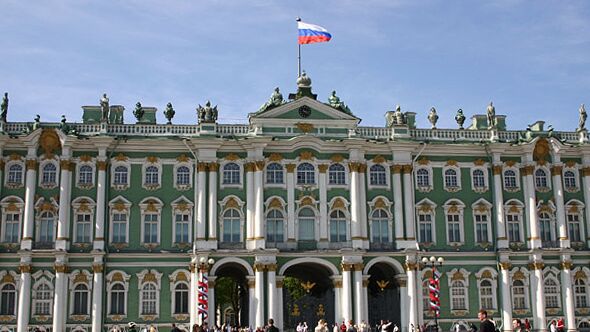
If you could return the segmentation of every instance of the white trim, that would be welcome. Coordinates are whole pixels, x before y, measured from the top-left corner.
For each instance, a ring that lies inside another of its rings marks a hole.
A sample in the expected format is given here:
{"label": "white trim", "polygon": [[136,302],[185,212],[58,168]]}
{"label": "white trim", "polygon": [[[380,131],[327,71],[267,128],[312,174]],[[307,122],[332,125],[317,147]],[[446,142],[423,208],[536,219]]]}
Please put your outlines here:
{"label": "white trim", "polygon": [[[479,244],[490,243],[492,242],[493,236],[492,231],[493,233],[491,218],[492,218],[491,214],[491,210],[493,205],[483,198],[481,198],[474,202],[471,207],[472,209],[472,214],[474,229],[474,242],[477,246]],[[487,236],[487,240],[483,242],[477,242],[477,234],[476,219],[476,215],[481,215],[486,216]],[[483,211],[479,210],[482,205],[487,209]]]}
{"label": "white trim", "polygon": [[[138,313],[139,317],[145,320],[144,316],[152,316],[152,314],[142,314],[142,297],[144,292],[143,287],[146,285],[151,284],[155,285],[156,290],[155,311],[155,318],[159,318],[160,314],[161,282],[162,273],[161,273],[154,269],[145,269],[140,272],[136,274],[138,281]],[[157,281],[148,281],[144,282],[144,277],[149,273],[154,275]]]}
{"label": "white trim", "polygon": [[[383,210],[387,214],[388,224],[388,240],[387,242],[391,243],[394,238],[394,233],[393,235],[394,227],[394,222],[403,222],[403,220],[397,221],[394,220],[394,215],[390,212],[393,204],[386,196],[379,195],[372,200],[368,202],[369,210],[367,215],[369,228],[369,241],[371,242],[373,238],[372,230],[373,214],[376,210]],[[375,208],[375,205],[378,199],[381,199],[384,203],[386,207],[380,208]],[[400,237],[404,234],[395,234],[396,237]]]}
{"label": "white trim", "polygon": [[[90,214],[90,237],[89,242],[83,242],[86,243],[91,243],[94,238],[93,226],[95,225],[94,220],[96,203],[89,197],[80,196],[73,200],[71,204],[73,212],[73,226],[72,243],[81,243],[76,241],[78,224],[77,216],[80,214]],[[79,211],[83,206],[89,210],[87,211]]]}
{"label": "white trim", "polygon": [[[191,289],[190,285],[191,275],[188,270],[180,269],[176,269],[173,273],[168,275],[171,298],[171,302],[170,313],[172,318],[175,315],[189,315],[191,306],[190,299],[190,289]],[[176,300],[176,296],[175,292],[177,284],[184,284],[187,286],[188,304],[187,308],[189,310],[185,313],[175,313]],[[182,280],[178,281],[176,280],[180,274],[184,274],[186,280]]]}
{"label": "white trim", "polygon": [[[92,283],[93,275],[86,270],[75,270],[70,273],[68,277],[69,281],[69,303],[70,301],[69,310],[69,315],[79,315],[74,313],[75,289],[78,285],[85,285],[87,288],[87,297],[86,306],[87,314],[83,315],[84,317],[89,318],[91,314],[92,290],[93,281]],[[75,280],[78,274],[83,274],[86,278],[86,282],[78,281]]]}
{"label": "white trim", "polygon": [[[268,158],[267,158],[264,170],[263,179],[264,184],[262,185],[266,188],[279,188],[286,189],[286,166],[283,161],[268,161]],[[283,177],[282,178],[282,183],[268,183],[268,177],[267,172],[268,174],[268,167],[272,164],[277,164],[281,166],[282,170]]]}
{"label": "white trim", "polygon": [[[175,189],[181,191],[189,190],[193,187],[194,171],[194,167],[193,163],[188,161],[183,161],[185,162],[179,162],[174,164],[173,169],[173,184]],[[187,167],[189,171],[189,183],[187,184],[179,184],[178,181],[178,169],[181,167]]]}
{"label": "white trim", "polygon": [[[244,167],[243,160],[242,159],[238,160],[224,160],[220,162],[219,167],[219,186],[220,190],[228,188],[237,188],[242,189],[244,184]],[[223,183],[225,170],[224,169],[225,166],[232,163],[237,165],[240,168],[238,169],[239,175],[239,183],[231,183],[225,184]]]}
{"label": "white trim", "polygon": [[[529,272],[527,268],[523,267],[514,267],[510,272],[510,287],[512,298],[512,306],[513,310],[531,310],[530,299],[530,288]],[[524,302],[525,308],[515,308],[514,301],[515,298],[514,293],[514,280],[515,282],[514,275],[519,271],[524,274],[524,279],[522,279],[524,291]]]}
{"label": "white trim", "polygon": [[[456,268],[446,273],[447,277],[449,292],[449,307],[451,311],[462,310],[469,310],[469,277],[471,273],[463,268],[459,269]],[[455,281],[459,281],[463,283],[462,287],[464,292],[464,296],[465,308],[453,308],[453,301],[454,297],[452,293],[452,289],[453,289],[452,285]],[[455,280],[454,275],[458,272],[463,276],[463,280]]]}
{"label": "white trim", "polygon": [[[586,232],[585,227],[585,216],[584,212],[585,206],[582,202],[576,199],[572,199],[565,203],[565,216],[566,226],[568,230],[568,234],[567,235],[570,241],[573,242],[570,236],[569,232],[570,228],[569,226],[568,215],[572,214],[577,215],[579,219],[580,231],[580,243],[585,242],[585,236]],[[575,206],[577,208],[577,212],[570,212],[570,209]]]}
{"label": "white trim", "polygon": [[[14,189],[21,188],[24,186],[25,182],[25,177],[26,171],[25,162],[21,159],[17,159],[19,160],[10,160],[6,162],[4,169],[4,186],[8,188]],[[14,165],[18,165],[21,166],[21,181],[19,182],[8,182],[9,179],[10,167]]]}
{"label": "white trim", "polygon": [[[53,315],[53,303],[55,291],[55,288],[53,284],[54,274],[47,270],[40,270],[35,273],[31,276],[36,280],[32,287],[31,315],[31,317],[38,319],[41,316],[48,317]],[[49,315],[41,315],[37,314],[36,309],[36,305],[38,301],[37,296],[38,288],[43,284],[48,285],[50,294],[49,305]]]}
{"label": "white trim", "polygon": [[[492,295],[491,294],[492,300],[492,304],[493,308],[484,308],[485,309],[491,309],[496,310],[498,309],[497,292],[498,287],[497,282],[498,274],[496,270],[488,267],[484,267],[478,271],[475,275],[477,282],[478,290],[479,308],[483,308],[482,301],[481,294],[480,289],[481,291],[481,283],[484,281],[489,281],[491,285]],[[489,271],[492,277],[490,278],[483,278],[482,276],[485,271]]]}
{"label": "white trim", "polygon": [[[194,205],[189,199],[184,196],[180,196],[175,200],[171,204],[172,209],[171,210],[172,234],[171,245],[179,244],[176,241],[176,214],[188,214],[188,244],[192,243],[193,236],[192,230]],[[183,204],[185,204],[187,209],[185,210],[180,210],[179,207]]]}
{"label": "white trim", "polygon": [[[519,232],[519,238],[517,242],[508,242],[510,243],[524,243],[525,231],[523,224],[524,220],[524,215],[523,213],[525,205],[517,199],[509,199],[504,205],[504,217],[506,228],[506,232],[508,241],[510,241],[510,239],[507,216],[510,215],[514,215],[518,216]],[[510,212],[511,207],[515,207],[519,210],[516,212]]]}
{"label": "white trim", "polygon": [[[572,167],[564,166],[562,170],[562,180],[564,191],[568,192],[573,193],[580,191],[581,186],[579,172],[578,168],[575,166]],[[565,184],[565,173],[567,172],[571,172],[574,174],[575,186],[576,187],[567,187]]]}
{"label": "white trim", "polygon": [[[24,209],[24,201],[20,197],[12,195],[4,198],[0,201],[1,213],[1,221],[2,223],[0,229],[0,242],[5,243],[6,229],[6,218],[8,213],[16,214],[20,216],[19,217],[17,236],[16,243],[20,242],[22,236],[22,232]],[[17,211],[8,211],[8,207],[12,205],[16,207]]]}
{"label": "white trim", "polygon": [[[15,293],[13,313],[8,316],[13,316],[15,319],[18,312],[18,304],[20,284],[21,278],[19,274],[14,271],[2,270],[0,273],[0,299],[2,294],[2,288],[6,285],[12,285],[14,288],[14,295]],[[5,275],[9,275],[13,278],[14,282],[3,282]]]}
{"label": "white trim", "polygon": [[[80,162],[79,157],[76,162],[75,185],[77,188],[84,189],[93,189],[96,183],[96,168],[95,159],[93,158],[89,161],[81,161]],[[91,167],[92,171],[91,182],[90,184],[81,184],[80,181],[80,170],[83,166],[87,166]]]}
{"label": "white trim", "polygon": [[[457,199],[448,199],[442,207],[444,211],[444,219],[446,234],[446,243],[451,246],[456,245],[461,245],[465,244],[464,217],[465,204],[461,201]],[[450,215],[458,215],[459,231],[459,241],[450,242],[449,238],[449,223],[448,216]],[[450,210],[452,208],[457,208],[456,212],[451,213]]]}
{"label": "white trim", "polygon": [[[293,173],[294,175],[294,183],[295,189],[309,189],[314,190],[319,188],[319,176],[318,163],[315,159],[313,160],[301,160],[300,161],[298,157],[296,161],[295,160],[296,166]],[[303,164],[309,164],[313,166],[313,172],[314,180],[312,184],[302,184],[298,183],[298,177],[299,167]]]}
{"label": "white trim", "polygon": [[[488,168],[483,166],[473,166],[470,170],[471,186],[472,190],[477,193],[484,193],[488,191],[490,186],[489,181]],[[484,186],[482,187],[476,187],[474,181],[474,172],[477,170],[481,170],[483,173]]]}
{"label": "white trim", "polygon": [[[417,229],[416,230],[416,237],[418,243],[425,243],[420,237],[420,226],[419,215],[430,215],[431,219],[432,233],[432,242],[429,244],[436,244],[437,241],[436,236],[436,210],[437,204],[427,198],[422,199],[422,200],[415,204],[415,208],[416,212],[415,211]],[[422,206],[426,206],[430,208],[430,212],[424,212],[420,210],[422,210]]]}
{"label": "white trim", "polygon": [[[374,189],[378,189],[391,190],[391,177],[390,168],[387,162],[379,163],[375,163],[371,160],[367,160],[367,166],[365,174],[367,186],[368,190]],[[371,167],[378,165],[384,168],[385,175],[385,185],[371,184]]]}
{"label": "white trim", "polygon": [[[161,200],[154,196],[150,196],[145,198],[138,204],[140,208],[140,224],[141,222],[140,243],[142,245],[159,245],[161,242],[161,234],[162,214],[162,210],[163,204]],[[156,242],[144,242],[145,230],[145,216],[148,214],[157,214],[157,221]],[[156,209],[156,211],[147,211],[150,206]]]}
{"label": "white trim", "polygon": [[[329,191],[329,189],[338,188],[347,188],[350,184],[350,170],[348,166],[348,163],[344,160],[341,162],[332,162],[328,164],[328,167],[326,171],[326,186]],[[330,184],[330,167],[331,167],[338,164],[344,167],[344,184]],[[370,189],[370,184],[369,187]]]}
{"label": "white trim", "polygon": [[289,261],[282,266],[278,272],[277,276],[284,276],[284,274],[290,267],[298,264],[309,263],[314,263],[322,266],[328,269],[332,273],[331,276],[340,276],[341,274],[337,267],[333,265],[330,261],[319,258],[313,257],[303,257],[301,258],[297,258]]}
{"label": "white trim", "polygon": [[[58,160],[54,159],[44,159],[39,163],[39,167],[38,182],[39,187],[46,189],[51,189],[55,188],[59,185],[60,181],[60,164]],[[44,183],[43,180],[45,172],[43,168],[50,164],[54,165],[55,169],[55,182],[51,183],[52,182]]]}
{"label": "white trim", "polygon": [[210,276],[215,276],[218,269],[224,265],[234,263],[241,266],[247,272],[247,276],[254,276],[254,270],[253,270],[251,265],[245,260],[241,258],[237,257],[225,257],[216,262],[211,269],[209,273]]}
{"label": "white trim", "polygon": [[[442,167],[442,173],[443,189],[448,192],[454,193],[462,190],[462,185],[461,168],[457,166],[451,165],[446,165]],[[446,171],[449,171],[447,170],[451,170],[455,171],[455,179],[457,183],[457,187],[451,187],[447,185],[446,176]]]}
{"label": "white trim", "polygon": [[[128,159],[126,160],[121,160],[111,159],[110,173],[110,177],[111,187],[115,190],[125,190],[130,187],[130,185],[132,170],[131,164]],[[120,166],[126,167],[127,171],[127,179],[126,183],[115,184],[115,169]],[[143,178],[142,181],[143,183]]]}
{"label": "white trim", "polygon": [[[111,200],[108,204],[109,206],[109,243],[113,243],[113,217],[114,213],[126,215],[126,234],[125,243],[129,243],[130,216],[132,203],[124,197],[119,195]],[[115,203],[123,203],[123,210],[115,210]]]}
{"label": "white trim", "polygon": [[[563,307],[562,300],[562,291],[561,284],[559,276],[561,272],[555,267],[545,267],[543,270],[543,292],[545,300],[545,309],[550,309],[557,308],[561,309]],[[546,282],[549,280],[554,280],[557,291],[554,295],[557,299],[557,307],[547,307],[547,292],[545,292]]]}
{"label": "white trim", "polygon": [[[432,166],[430,164],[426,165],[419,165],[415,166],[415,168],[413,172],[414,176],[415,186],[416,190],[420,192],[429,192],[433,190],[434,189],[433,172]],[[428,186],[420,186],[418,183],[418,171],[423,169],[427,171],[428,175]]]}
{"label": "white trim", "polygon": [[[546,166],[541,166],[537,165],[534,170],[533,174],[534,186],[536,191],[541,192],[547,192],[551,191],[552,185],[552,177],[550,169]],[[537,171],[540,171],[539,170],[543,171],[545,174],[545,178],[547,185],[546,187],[539,187],[537,184]]]}
{"label": "white trim", "polygon": [[[505,165],[502,171],[502,183],[503,189],[507,192],[516,192],[520,191],[521,187],[520,178],[520,172],[517,166],[507,166]],[[512,188],[510,188],[506,187],[506,185],[505,174],[507,170],[513,171],[515,175],[515,181],[516,187]]]}
{"label": "white trim", "polygon": [[[107,300],[106,315],[109,319],[118,314],[110,314],[111,310],[112,288],[114,285],[119,283],[123,285],[124,291],[124,310],[123,314],[119,314],[122,318],[126,318],[128,313],[128,307],[129,285],[129,281],[131,276],[125,272],[121,270],[112,270],[106,277],[106,287],[107,293],[106,291]],[[124,281],[113,281],[112,279],[116,273],[120,273]]]}
{"label": "white trim", "polygon": [[47,243],[47,242],[40,242],[41,230],[40,224],[41,220],[42,213],[48,212],[53,215],[53,238],[51,241],[54,245],[57,236],[58,214],[59,209],[59,205],[53,197],[49,200],[52,208],[48,210],[41,210],[45,204],[45,197],[40,197],[35,204],[35,211],[36,209],[35,217],[35,225],[36,223],[35,232],[35,241],[39,243]]}
{"label": "white trim", "polygon": [[[314,237],[315,241],[319,242],[319,225],[320,213],[317,207],[320,201],[316,201],[312,196],[305,196],[300,199],[295,201],[297,207],[294,212],[295,226],[295,240],[299,242],[299,214],[302,209],[308,208],[312,210],[314,214]],[[310,197],[313,203],[312,205],[307,205],[301,206],[301,200],[306,197]]]}
{"label": "white trim", "polygon": [[[244,243],[245,218],[245,214],[243,208],[245,203],[238,196],[232,195],[227,195],[222,201],[218,201],[219,207],[218,221],[217,223],[219,227],[219,233],[220,235],[218,239],[220,243],[226,243],[223,239],[224,229],[224,215],[228,210],[232,209],[237,210],[239,215],[240,221],[240,232],[239,243]],[[238,204],[238,207],[226,207],[227,202],[231,199],[235,200]],[[231,243],[237,243],[235,242],[228,242]]]}
{"label": "white trim", "polygon": [[[151,158],[146,158],[142,166],[142,178],[141,180],[143,188],[151,191],[159,189],[162,187],[162,177],[163,169],[162,164],[159,158],[154,162],[148,160]],[[147,170],[150,167],[156,167],[157,171],[157,183],[153,184],[149,184],[146,182]]]}

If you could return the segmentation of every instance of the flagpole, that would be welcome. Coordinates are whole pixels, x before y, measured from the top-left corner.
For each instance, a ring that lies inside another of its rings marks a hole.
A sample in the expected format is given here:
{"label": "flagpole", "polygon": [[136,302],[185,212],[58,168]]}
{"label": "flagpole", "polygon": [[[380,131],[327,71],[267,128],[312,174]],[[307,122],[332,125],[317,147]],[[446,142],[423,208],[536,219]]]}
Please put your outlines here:
{"label": "flagpole", "polygon": [[[301,75],[301,45],[298,40],[298,77],[302,76]],[[300,17],[296,17],[296,21],[299,22],[301,21],[301,19]]]}

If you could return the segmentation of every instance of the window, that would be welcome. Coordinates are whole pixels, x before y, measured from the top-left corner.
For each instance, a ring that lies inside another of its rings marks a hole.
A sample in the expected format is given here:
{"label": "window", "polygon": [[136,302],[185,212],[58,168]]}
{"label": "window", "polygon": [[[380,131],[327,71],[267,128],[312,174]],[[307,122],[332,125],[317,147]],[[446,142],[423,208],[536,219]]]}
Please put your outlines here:
{"label": "window", "polygon": [[453,169],[446,169],[444,172],[444,178],[445,188],[452,189],[460,188],[459,187],[459,183],[458,179],[457,170]]}
{"label": "window", "polygon": [[0,315],[8,315],[10,316],[15,315],[16,299],[16,287],[12,284],[5,284],[2,288],[0,292]]}
{"label": "window", "polygon": [[189,293],[189,289],[186,283],[179,283],[175,286],[174,293],[174,314],[188,314]]}
{"label": "window", "polygon": [[54,163],[48,163],[43,166],[42,173],[42,179],[41,183],[45,185],[53,185],[57,183],[57,169]]}
{"label": "window", "polygon": [[234,163],[228,163],[223,166],[223,184],[239,184],[240,182],[240,167],[238,164]]}
{"label": "window", "polygon": [[568,170],[563,173],[563,176],[564,186],[567,191],[575,191],[577,187],[576,180],[576,176],[574,172],[569,170]]}
{"label": "window", "polygon": [[189,186],[190,184],[190,171],[189,167],[185,166],[181,166],[176,169],[176,185],[179,186]]}
{"label": "window", "polygon": [[21,185],[23,182],[23,169],[22,165],[18,164],[13,164],[9,166],[8,171],[8,176],[7,180],[8,184],[13,185]]}
{"label": "window", "polygon": [[535,171],[535,185],[538,191],[540,189],[545,189],[549,188],[548,186],[548,182],[547,173],[542,169],[540,168]]}
{"label": "window", "polygon": [[447,220],[448,238],[448,242],[451,243],[458,243],[462,242],[461,237],[461,232],[460,215],[457,213],[449,213],[451,214],[447,214]]}
{"label": "window", "polygon": [[509,169],[504,171],[504,186],[506,191],[516,190],[518,187],[518,185],[516,173],[514,170]]}
{"label": "window", "polygon": [[559,287],[555,280],[551,278],[546,278],[544,286],[545,298],[545,302],[546,308],[559,308],[560,304],[559,297],[561,296]]}
{"label": "window", "polygon": [[159,184],[159,170],[157,166],[147,166],[145,170],[145,175],[144,184],[148,186],[154,186]]}
{"label": "window", "polygon": [[78,175],[78,184],[81,186],[91,186],[93,182],[93,168],[88,165],[84,165],[79,168]]}
{"label": "window", "polygon": [[466,288],[463,281],[455,280],[451,285],[451,310],[467,310],[466,301]]}
{"label": "window", "polygon": [[431,308],[430,307],[430,303],[429,299],[430,293],[429,284],[429,280],[425,280],[422,284],[422,301],[423,311],[426,315],[426,313],[430,312]]}
{"label": "window", "polygon": [[238,210],[234,209],[228,209],[223,215],[223,241],[230,243],[237,243],[241,242],[240,221],[240,216]]}
{"label": "window", "polygon": [[297,184],[302,185],[306,185],[315,184],[315,170],[314,166],[308,163],[303,163],[297,166]]}
{"label": "window", "polygon": [[76,234],[75,243],[89,243],[91,240],[91,214],[87,213],[76,213]]}
{"label": "window", "polygon": [[506,215],[506,221],[508,230],[508,234],[509,242],[513,243],[516,242],[522,242],[521,234],[520,219],[520,214],[513,213],[509,213],[507,214]]}
{"label": "window", "polygon": [[144,243],[158,243],[158,231],[159,215],[155,213],[146,213],[144,216]]}
{"label": "window", "polygon": [[526,304],[525,297],[526,299],[525,286],[522,280],[515,280],[513,283],[512,289],[513,303],[513,308],[516,309],[526,309]]}
{"label": "window", "polygon": [[89,315],[88,305],[89,295],[89,291],[87,286],[83,284],[79,284],[74,288],[73,315]]}
{"label": "window", "polygon": [[389,237],[388,216],[385,210],[381,209],[377,209],[372,213],[371,222],[371,227],[372,243],[385,243],[389,242]]}
{"label": "window", "polygon": [[485,243],[489,242],[488,217],[487,213],[483,213],[477,212],[474,215],[475,226],[476,234],[476,243]]}
{"label": "window", "polygon": [[574,283],[575,299],[575,304],[576,308],[587,308],[589,303],[588,298],[588,288],[586,283],[583,279],[579,278],[577,278]]}
{"label": "window", "polygon": [[15,243],[19,242],[20,218],[20,213],[7,212],[5,215],[4,233],[4,237],[3,242],[10,243]]}
{"label": "window", "polygon": [[301,241],[310,241],[315,240],[315,215],[314,211],[308,208],[304,208],[299,211],[298,218],[298,235],[299,235],[298,239]]}
{"label": "window", "polygon": [[284,182],[284,176],[283,167],[281,164],[277,163],[270,163],[267,167],[266,178],[266,182],[269,184],[283,184]]}
{"label": "window", "polygon": [[416,171],[416,178],[417,186],[421,188],[426,188],[430,187],[430,176],[428,170],[423,168],[421,168]]}
{"label": "window", "polygon": [[552,245],[553,240],[551,228],[551,219],[549,214],[545,212],[541,212],[539,216],[540,232],[542,242],[544,247],[551,247]]}
{"label": "window", "polygon": [[472,173],[472,178],[473,188],[481,190],[486,188],[486,180],[485,175],[483,170],[479,169],[475,169]]}
{"label": "window", "polygon": [[52,297],[53,291],[47,284],[43,283],[37,287],[35,294],[35,298],[34,315],[40,316],[45,315],[50,315],[51,313],[50,309],[52,304]]}
{"label": "window", "polygon": [[125,288],[121,283],[117,283],[112,286],[110,294],[110,308],[109,315],[125,315]]}
{"label": "window", "polygon": [[39,243],[52,243],[54,240],[54,225],[55,225],[53,213],[45,211],[41,214],[40,218],[39,227]]}
{"label": "window", "polygon": [[370,183],[371,185],[380,186],[385,186],[387,185],[386,176],[386,170],[384,166],[376,164],[378,165],[372,165],[370,168]]}
{"label": "window", "polygon": [[123,185],[127,185],[128,183],[128,168],[125,166],[116,166],[115,168],[113,180],[114,185],[122,186]]}
{"label": "window", "polygon": [[141,290],[141,315],[153,315],[157,314],[156,306],[157,300],[157,290],[156,286],[152,283],[146,283]]}
{"label": "window", "polygon": [[345,216],[343,212],[339,210],[335,210],[330,213],[330,221],[329,219],[330,227],[330,242],[346,242],[347,238],[346,229],[346,220]]}
{"label": "window", "polygon": [[569,238],[571,242],[582,242],[580,215],[577,213],[567,213],[567,225],[569,234]]}
{"label": "window", "polygon": [[174,243],[189,243],[189,224],[190,222],[189,217],[190,217],[188,213],[175,213],[175,238]]}
{"label": "window", "polygon": [[432,214],[418,213],[419,229],[420,243],[433,243],[433,218]]}
{"label": "window", "polygon": [[490,280],[482,280],[479,287],[480,297],[481,308],[489,310],[494,309],[493,289],[492,284]]}
{"label": "window", "polygon": [[327,182],[331,185],[345,185],[346,183],[346,174],[344,166],[340,164],[331,164],[328,171],[328,175],[329,181]]}
{"label": "window", "polygon": [[268,212],[267,217],[267,232],[266,239],[267,243],[280,243],[284,242],[284,219],[283,214],[280,210],[273,209]]}
{"label": "window", "polygon": [[112,219],[113,217],[113,228],[112,232],[113,236],[112,243],[127,243],[127,214],[123,213],[114,213]]}

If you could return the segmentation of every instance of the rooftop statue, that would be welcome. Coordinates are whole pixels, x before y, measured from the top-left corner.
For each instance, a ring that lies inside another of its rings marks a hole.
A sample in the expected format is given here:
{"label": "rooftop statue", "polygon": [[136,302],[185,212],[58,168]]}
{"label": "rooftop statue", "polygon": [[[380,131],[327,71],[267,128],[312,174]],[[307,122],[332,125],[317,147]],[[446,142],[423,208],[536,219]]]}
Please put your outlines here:
{"label": "rooftop statue", "polygon": [[217,106],[211,108],[211,104],[208,100],[204,107],[199,104],[197,110],[199,123],[214,123],[216,122],[218,117],[218,113]]}
{"label": "rooftop statue", "polygon": [[579,125],[577,130],[580,131],[586,130],[585,129],[585,123],[587,119],[587,114],[585,110],[585,105],[583,104],[582,103],[579,109]]}
{"label": "rooftop statue", "polygon": [[283,97],[281,93],[280,92],[279,87],[275,87],[274,91],[267,102],[260,107],[258,111],[259,113],[274,108],[283,104]]}
{"label": "rooftop statue", "polygon": [[334,89],[328,99],[328,102],[331,107],[338,109],[348,114],[352,114],[352,113],[349,108],[345,103],[340,101],[340,98],[336,95],[336,91]]}
{"label": "rooftop statue", "polygon": [[491,101],[487,108],[487,114],[488,128],[491,129],[495,128],[496,126],[496,120],[495,107],[494,107],[492,102]]}
{"label": "rooftop statue", "polygon": [[167,103],[166,109],[164,111],[165,118],[167,119],[167,124],[172,124],[172,122],[171,121],[175,114],[175,112],[171,103],[169,103],[171,102]]}
{"label": "rooftop statue", "polygon": [[9,103],[8,94],[9,93],[5,92],[4,96],[0,105],[0,109],[1,111],[0,116],[0,120],[1,122],[5,122],[7,121],[8,103]]}
{"label": "rooftop statue", "polygon": [[401,108],[400,105],[396,105],[396,107],[395,111],[388,111],[385,116],[386,118],[386,126],[390,128],[394,125],[400,125],[405,124],[404,114],[401,112]]}
{"label": "rooftop statue", "polygon": [[428,119],[432,126],[432,129],[436,129],[436,124],[438,120],[439,116],[438,116],[435,108],[433,107],[432,107],[428,116]]}
{"label": "rooftop statue", "polygon": [[145,112],[144,111],[142,106],[140,102],[137,102],[136,105],[135,109],[133,112],[133,114],[136,118],[138,123],[141,122],[142,119]]}
{"label": "rooftop statue", "polygon": [[461,110],[460,108],[457,112],[456,116],[455,114],[455,119],[458,125],[459,125],[459,129],[464,129],[463,125],[465,121],[466,117],[464,116],[462,108]]}
{"label": "rooftop statue", "polygon": [[109,106],[109,98],[108,98],[106,93],[105,92],[100,100],[101,113],[102,115],[101,121],[105,122],[108,121],[109,111],[110,107]]}

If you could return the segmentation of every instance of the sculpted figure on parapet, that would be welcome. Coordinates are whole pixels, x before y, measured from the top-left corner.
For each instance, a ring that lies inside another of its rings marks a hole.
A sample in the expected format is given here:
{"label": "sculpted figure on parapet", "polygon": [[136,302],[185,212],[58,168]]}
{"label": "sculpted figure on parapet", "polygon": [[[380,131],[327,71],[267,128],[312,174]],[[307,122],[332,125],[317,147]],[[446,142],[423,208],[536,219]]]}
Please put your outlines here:
{"label": "sculpted figure on parapet", "polygon": [[490,102],[490,103],[487,108],[487,114],[488,128],[493,129],[491,128],[495,128],[496,124],[496,120],[495,107],[493,106],[493,102]]}
{"label": "sculpted figure on parapet", "polygon": [[401,111],[401,109],[400,105],[396,105],[395,111],[388,111],[385,116],[386,118],[386,125],[387,127],[391,127],[394,125],[400,125],[405,124],[405,120],[404,115]]}
{"label": "sculpted figure on parapet", "polygon": [[586,130],[585,129],[585,123],[587,119],[587,114],[585,110],[585,106],[586,105],[582,104],[579,109],[579,120],[578,131]]}
{"label": "sculpted figure on parapet", "polygon": [[0,105],[0,111],[1,109],[0,117],[0,121],[5,122],[6,122],[7,118],[8,106],[9,101],[7,92],[5,92],[4,96]]}
{"label": "sculpted figure on parapet", "polygon": [[109,111],[110,106],[109,105],[109,98],[108,98],[106,93],[105,92],[100,100],[101,113],[102,115],[101,121],[108,121]]}
{"label": "sculpted figure on parapet", "polygon": [[218,117],[218,113],[217,106],[211,108],[211,104],[208,100],[204,107],[200,105],[198,105],[197,111],[198,115],[199,123],[212,123],[216,122]]}

